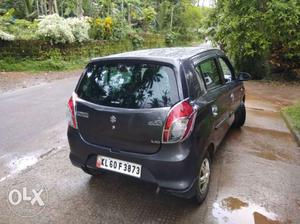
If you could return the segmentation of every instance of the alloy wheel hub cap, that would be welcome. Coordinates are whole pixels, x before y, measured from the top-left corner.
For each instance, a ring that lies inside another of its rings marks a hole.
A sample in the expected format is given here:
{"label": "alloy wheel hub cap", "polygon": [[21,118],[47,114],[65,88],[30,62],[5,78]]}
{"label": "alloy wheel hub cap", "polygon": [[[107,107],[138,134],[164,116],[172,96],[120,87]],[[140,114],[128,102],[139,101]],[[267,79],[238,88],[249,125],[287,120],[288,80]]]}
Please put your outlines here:
{"label": "alloy wheel hub cap", "polygon": [[209,181],[210,175],[210,167],[209,160],[206,158],[205,158],[202,163],[199,176],[199,189],[202,195],[203,194],[206,192]]}

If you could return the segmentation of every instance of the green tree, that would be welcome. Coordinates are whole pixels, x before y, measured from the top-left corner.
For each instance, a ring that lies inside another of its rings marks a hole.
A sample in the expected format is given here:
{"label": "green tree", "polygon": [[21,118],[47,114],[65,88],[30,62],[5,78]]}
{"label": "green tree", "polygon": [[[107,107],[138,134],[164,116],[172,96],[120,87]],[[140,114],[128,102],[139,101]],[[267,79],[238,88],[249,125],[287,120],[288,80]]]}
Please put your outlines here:
{"label": "green tree", "polygon": [[270,49],[271,54],[270,58],[270,62],[275,72],[293,75],[293,68],[299,68],[300,64],[300,1],[280,1],[272,0],[267,3],[268,9],[264,16],[266,23],[266,33],[268,33],[268,38],[271,42]]}
{"label": "green tree", "polygon": [[148,8],[143,8],[142,13],[142,21],[144,30],[147,31],[149,28],[154,23],[155,19],[156,13],[153,7],[146,7]]}
{"label": "green tree", "polygon": [[238,70],[242,70],[250,72],[255,78],[259,79],[268,75],[270,63],[270,56],[278,53],[278,48],[283,49],[287,52],[292,52],[291,56],[294,60],[299,59],[299,31],[299,24],[300,18],[299,1],[295,0],[289,0],[285,1],[279,0],[242,0],[238,1],[226,0],[218,0],[215,8],[207,21],[209,33],[215,42],[219,44],[233,59]]}
{"label": "green tree", "polygon": [[192,39],[196,36],[200,35],[199,30],[204,26],[203,22],[205,14],[205,8],[195,7],[197,6],[191,5],[188,1],[180,7],[178,11],[178,16],[176,17],[174,22],[176,26],[177,31],[182,34],[185,34],[186,38]]}

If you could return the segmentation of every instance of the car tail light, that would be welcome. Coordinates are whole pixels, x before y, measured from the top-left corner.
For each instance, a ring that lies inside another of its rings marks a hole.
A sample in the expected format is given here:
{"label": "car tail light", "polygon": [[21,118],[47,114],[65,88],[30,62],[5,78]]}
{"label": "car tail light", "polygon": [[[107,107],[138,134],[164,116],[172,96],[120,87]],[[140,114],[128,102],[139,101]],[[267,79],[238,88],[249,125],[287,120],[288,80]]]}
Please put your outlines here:
{"label": "car tail light", "polygon": [[72,127],[77,129],[77,123],[75,114],[76,100],[77,96],[76,93],[73,93],[68,102],[67,107],[67,113],[66,113],[68,124]]}
{"label": "car tail light", "polygon": [[192,132],[196,116],[196,112],[191,105],[188,100],[184,100],[172,107],[167,117],[163,130],[162,142],[165,143],[174,143],[182,141],[186,139],[190,134]]}

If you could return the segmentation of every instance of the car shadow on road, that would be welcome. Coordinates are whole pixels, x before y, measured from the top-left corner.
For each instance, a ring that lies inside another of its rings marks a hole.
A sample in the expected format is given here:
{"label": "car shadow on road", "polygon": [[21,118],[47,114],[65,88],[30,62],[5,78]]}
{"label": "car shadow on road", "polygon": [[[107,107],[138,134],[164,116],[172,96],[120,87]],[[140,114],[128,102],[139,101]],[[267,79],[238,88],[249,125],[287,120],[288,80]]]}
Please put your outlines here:
{"label": "car shadow on road", "polygon": [[179,222],[180,220],[184,220],[192,213],[197,211],[198,207],[195,201],[175,197],[165,193],[155,194],[156,186],[152,184],[146,183],[130,177],[123,176],[116,174],[108,173],[110,174],[104,174],[99,177],[91,177],[87,188],[91,199],[98,212],[104,211],[110,211],[106,215],[114,217],[114,221],[133,222],[148,223],[155,222]]}
{"label": "car shadow on road", "polygon": [[[106,173],[96,177],[91,177],[88,181],[86,186],[88,201],[92,208],[92,210],[105,220],[111,220],[111,222],[134,223],[158,223],[162,222],[167,223],[204,223],[207,221],[211,222],[213,218],[212,213],[213,205],[217,199],[218,192],[220,189],[219,182],[224,174],[222,170],[222,165],[226,151],[222,150],[226,144],[226,139],[231,139],[235,134],[240,135],[241,130],[231,130],[222,142],[213,159],[210,188],[208,195],[204,203],[200,206],[192,199],[179,198],[164,192],[156,193],[156,185],[141,181],[138,179],[114,173]],[[230,182],[230,174],[226,179]]]}

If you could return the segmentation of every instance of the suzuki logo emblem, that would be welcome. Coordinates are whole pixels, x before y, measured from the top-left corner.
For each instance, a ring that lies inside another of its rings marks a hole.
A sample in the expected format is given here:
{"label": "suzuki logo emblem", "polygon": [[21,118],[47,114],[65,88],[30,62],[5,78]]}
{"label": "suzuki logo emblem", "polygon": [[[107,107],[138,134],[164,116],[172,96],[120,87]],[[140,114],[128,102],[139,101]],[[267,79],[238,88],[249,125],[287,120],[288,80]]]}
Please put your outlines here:
{"label": "suzuki logo emblem", "polygon": [[110,122],[113,123],[114,123],[118,120],[117,119],[113,114],[110,118]]}

